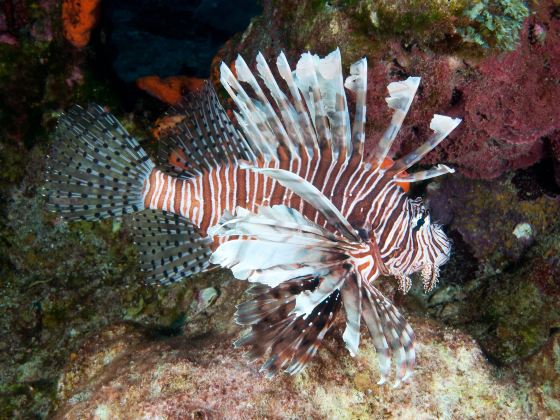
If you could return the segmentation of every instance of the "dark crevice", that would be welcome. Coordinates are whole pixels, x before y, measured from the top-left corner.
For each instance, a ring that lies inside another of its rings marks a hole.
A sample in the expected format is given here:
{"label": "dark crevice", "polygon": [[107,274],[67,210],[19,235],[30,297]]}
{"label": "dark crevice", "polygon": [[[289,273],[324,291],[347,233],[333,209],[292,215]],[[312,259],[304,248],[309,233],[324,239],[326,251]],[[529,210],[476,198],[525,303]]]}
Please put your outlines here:
{"label": "dark crevice", "polygon": [[551,197],[557,197],[560,193],[560,187],[557,183],[555,177],[555,163],[553,159],[545,159],[526,169],[518,170],[512,179],[512,182],[517,189],[517,194],[520,200],[534,200],[544,195]]}

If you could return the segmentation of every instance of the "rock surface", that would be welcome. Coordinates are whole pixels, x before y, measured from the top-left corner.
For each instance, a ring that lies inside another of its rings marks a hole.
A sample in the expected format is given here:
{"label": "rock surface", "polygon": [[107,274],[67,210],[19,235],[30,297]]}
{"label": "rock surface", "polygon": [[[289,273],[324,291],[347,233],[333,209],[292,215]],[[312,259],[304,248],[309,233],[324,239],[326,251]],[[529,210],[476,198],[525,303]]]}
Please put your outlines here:
{"label": "rock surface", "polygon": [[418,336],[418,365],[412,382],[395,389],[375,384],[379,377],[375,352],[369,339],[364,339],[359,354],[354,358],[349,356],[340,338],[340,324],[335,328],[316,358],[302,374],[294,377],[282,374],[270,380],[258,372],[258,366],[246,364],[241,351],[231,347],[232,334],[206,336],[198,339],[182,337],[159,339],[148,336],[139,328],[121,324],[114,325],[94,335],[69,362],[59,385],[60,405],[55,417],[67,419],[93,418],[104,419],[147,418],[174,419],[191,417],[200,418],[375,418],[544,418],[552,412],[532,389],[530,384],[499,371],[487,361],[474,340],[461,332],[423,318],[413,317],[411,321]]}

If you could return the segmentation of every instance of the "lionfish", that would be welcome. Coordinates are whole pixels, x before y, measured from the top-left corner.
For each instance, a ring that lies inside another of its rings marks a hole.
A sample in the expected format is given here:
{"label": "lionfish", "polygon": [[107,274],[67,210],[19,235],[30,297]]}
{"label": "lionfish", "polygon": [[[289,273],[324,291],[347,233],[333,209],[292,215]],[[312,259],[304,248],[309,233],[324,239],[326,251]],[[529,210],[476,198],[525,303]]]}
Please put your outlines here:
{"label": "lionfish", "polygon": [[[396,385],[410,378],[415,361],[414,332],[395,306],[373,284],[380,275],[394,276],[405,293],[411,285],[411,273],[421,271],[425,289],[431,289],[438,279],[439,267],[449,259],[450,243],[440,225],[431,222],[430,215],[420,199],[410,199],[401,186],[454,171],[443,164],[410,175],[405,171],[440,143],[462,120],[435,114],[431,122],[432,136],[416,150],[394,161],[387,156],[419,87],[420,77],[389,83],[387,104],[394,112],[389,126],[376,146],[366,154],[365,130],[367,79],[367,63],[365,57],[351,65],[349,76],[344,81],[339,49],[323,58],[304,52],[293,71],[283,53],[277,57],[275,75],[260,52],[256,57],[257,78],[240,55],[235,62],[235,74],[222,62],[220,81],[238,109],[233,113],[241,132],[236,129],[209,83],[167,114],[180,121],[172,132],[162,138],[156,165],[114,117],[99,106],[73,107],[58,120],[56,149],[49,158],[47,187],[50,208],[70,220],[96,220],[133,213],[132,230],[141,254],[141,265],[151,283],[168,284],[215,266],[230,268],[235,277],[255,284],[248,291],[252,299],[237,306],[236,322],[251,329],[233,344],[248,347],[252,359],[267,358],[261,369],[271,376],[280,370],[293,374],[302,370],[314,355],[343,307],[346,320],[343,340],[352,356],[358,352],[361,322],[366,324],[377,352],[382,384],[389,377],[394,356]],[[345,88],[355,96],[355,110],[351,124]]]}

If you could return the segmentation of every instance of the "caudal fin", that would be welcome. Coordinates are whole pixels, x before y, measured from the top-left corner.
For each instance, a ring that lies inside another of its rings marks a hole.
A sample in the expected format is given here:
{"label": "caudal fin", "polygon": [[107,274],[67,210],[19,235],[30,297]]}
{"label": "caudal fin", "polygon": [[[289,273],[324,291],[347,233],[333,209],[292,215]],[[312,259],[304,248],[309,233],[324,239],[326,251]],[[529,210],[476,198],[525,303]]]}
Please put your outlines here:
{"label": "caudal fin", "polygon": [[56,143],[47,163],[48,173],[45,187],[48,198],[48,206],[50,210],[58,213],[68,220],[97,220],[115,216],[119,216],[144,209],[142,194],[145,180],[153,169],[154,165],[140,145],[124,128],[115,117],[98,106],[91,106],[86,110],[76,105],[60,118],[56,132]]}

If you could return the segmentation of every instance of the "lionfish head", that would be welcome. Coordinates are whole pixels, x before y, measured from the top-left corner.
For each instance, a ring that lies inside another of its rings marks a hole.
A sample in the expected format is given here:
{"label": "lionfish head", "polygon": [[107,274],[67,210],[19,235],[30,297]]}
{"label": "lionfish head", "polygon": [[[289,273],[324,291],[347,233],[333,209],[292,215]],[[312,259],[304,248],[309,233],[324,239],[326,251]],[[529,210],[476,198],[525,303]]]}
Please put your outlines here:
{"label": "lionfish head", "polygon": [[391,255],[389,259],[385,262],[391,274],[398,278],[401,283],[401,289],[406,292],[410,286],[409,275],[416,272],[421,272],[424,287],[425,291],[431,291],[437,283],[439,276],[439,268],[449,260],[451,252],[451,241],[444,232],[441,225],[432,221],[429,211],[420,199],[409,200],[410,216],[409,220],[410,226],[402,240],[402,244],[399,248],[400,252]]}

